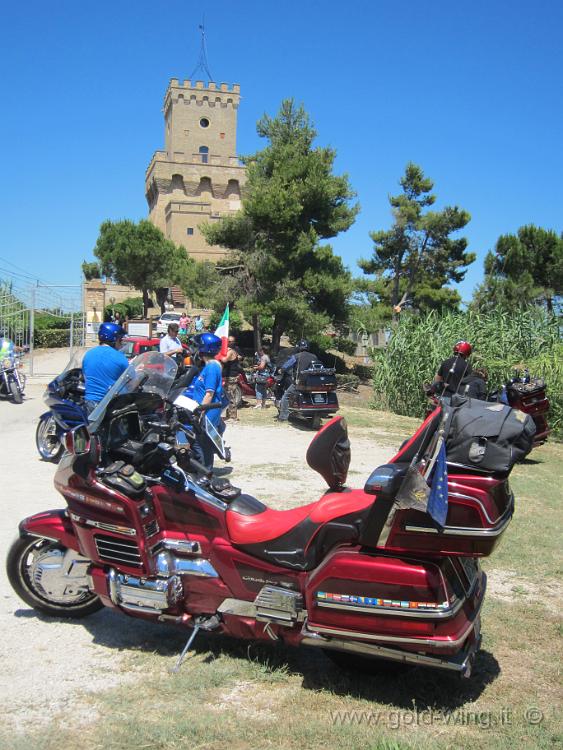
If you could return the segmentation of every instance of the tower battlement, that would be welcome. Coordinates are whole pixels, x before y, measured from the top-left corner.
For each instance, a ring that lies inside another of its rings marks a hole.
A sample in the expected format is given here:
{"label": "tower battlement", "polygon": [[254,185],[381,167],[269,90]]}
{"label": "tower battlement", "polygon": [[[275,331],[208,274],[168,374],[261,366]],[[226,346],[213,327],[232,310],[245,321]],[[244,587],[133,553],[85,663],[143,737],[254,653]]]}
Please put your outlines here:
{"label": "tower battlement", "polygon": [[231,85],[223,82],[218,85],[214,82],[210,82],[206,84],[202,81],[195,81],[193,85],[191,81],[187,79],[181,81],[175,78],[171,78],[169,84],[169,88],[173,87],[178,88],[217,91],[225,91],[223,92],[231,91],[234,93],[240,93],[240,85],[236,83]]}

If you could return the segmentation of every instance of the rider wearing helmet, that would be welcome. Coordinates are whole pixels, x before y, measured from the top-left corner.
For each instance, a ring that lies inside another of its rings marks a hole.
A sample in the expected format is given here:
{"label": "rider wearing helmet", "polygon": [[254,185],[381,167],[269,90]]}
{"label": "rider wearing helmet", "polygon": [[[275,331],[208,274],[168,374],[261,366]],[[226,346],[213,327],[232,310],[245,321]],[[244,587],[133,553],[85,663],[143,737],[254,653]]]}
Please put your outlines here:
{"label": "rider wearing helmet", "polygon": [[[220,338],[211,333],[202,333],[196,339],[199,356],[205,365],[194,381],[193,389],[190,387],[190,397],[202,405],[222,401],[223,392],[222,387],[222,366],[215,358],[221,349],[222,342]],[[206,466],[209,471],[213,468],[214,456],[213,446],[205,434],[198,437],[193,446],[196,459]],[[206,413],[207,418],[221,434],[224,430],[224,424],[221,418],[221,408],[215,408]]]}
{"label": "rider wearing helmet", "polygon": [[443,361],[439,368],[435,378],[435,382],[437,386],[436,390],[446,396],[450,396],[457,393],[461,382],[464,377],[470,373],[471,369],[468,359],[472,352],[472,345],[466,341],[459,341],[454,345],[453,352],[453,356]]}
{"label": "rider wearing helmet", "polygon": [[289,398],[291,394],[295,392],[296,388],[295,384],[299,373],[309,368],[314,363],[319,362],[318,358],[313,354],[308,351],[310,346],[306,339],[302,339],[297,343],[296,352],[283,363],[280,368],[287,386],[280,401],[280,409],[278,419],[281,422],[287,422],[289,417]]}
{"label": "rider wearing helmet", "polygon": [[125,332],[120,325],[113,323],[101,323],[98,333],[99,346],[89,350],[84,356],[82,367],[85,383],[85,398],[87,410],[90,413],[128,366],[128,361],[124,354],[117,349]]}

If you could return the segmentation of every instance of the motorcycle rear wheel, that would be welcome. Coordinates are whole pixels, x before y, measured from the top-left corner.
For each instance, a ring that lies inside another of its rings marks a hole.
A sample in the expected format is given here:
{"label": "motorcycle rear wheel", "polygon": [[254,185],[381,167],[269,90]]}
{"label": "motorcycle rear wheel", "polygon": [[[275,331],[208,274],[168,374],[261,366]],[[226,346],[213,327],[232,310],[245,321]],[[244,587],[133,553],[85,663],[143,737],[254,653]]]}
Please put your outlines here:
{"label": "motorcycle rear wheel", "polygon": [[319,430],[321,426],[322,420],[321,416],[319,414],[315,414],[312,418],[312,425],[311,425],[313,430],[317,431]]}
{"label": "motorcycle rear wheel", "polygon": [[[48,615],[60,617],[80,618],[94,613],[104,606],[96,594],[89,591],[72,594],[61,594],[56,600],[50,599],[48,593],[41,585],[41,571],[36,568],[37,557],[66,551],[62,545],[52,541],[29,536],[17,537],[12,544],[8,553],[6,567],[8,578],[13,589],[23,601],[34,609]],[[53,573],[50,573],[52,582]]]}
{"label": "motorcycle rear wheel", "polygon": [[21,392],[17,382],[15,380],[11,379],[9,383],[10,393],[13,401],[17,404],[21,404],[23,400],[23,396]]}
{"label": "motorcycle rear wheel", "polygon": [[55,463],[58,463],[62,455],[64,448],[57,434],[49,433],[55,422],[54,418],[51,416],[44,420],[39,422],[36,431],[36,445],[39,453],[43,460]]}

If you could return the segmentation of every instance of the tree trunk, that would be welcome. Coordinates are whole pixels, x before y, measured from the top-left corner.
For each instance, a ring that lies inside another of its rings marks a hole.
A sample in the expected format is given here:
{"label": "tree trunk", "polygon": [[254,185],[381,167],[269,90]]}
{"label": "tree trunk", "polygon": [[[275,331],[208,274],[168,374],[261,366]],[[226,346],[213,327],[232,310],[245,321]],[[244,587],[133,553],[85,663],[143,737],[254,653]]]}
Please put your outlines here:
{"label": "tree trunk", "polygon": [[142,292],[143,304],[143,315],[144,319],[147,319],[148,315],[149,299],[148,289],[144,288],[143,288]]}
{"label": "tree trunk", "polygon": [[252,314],[252,322],[254,334],[254,344],[256,353],[262,345],[262,334],[261,329],[260,318],[258,314]]}
{"label": "tree trunk", "polygon": [[274,319],[274,322],[272,334],[272,356],[275,357],[279,353],[281,336],[283,335],[285,325],[283,321],[276,316]]}
{"label": "tree trunk", "polygon": [[156,293],[157,301],[159,305],[161,310],[161,314],[165,314],[166,310],[165,304],[168,297],[169,289],[168,287],[162,287],[156,289]]}

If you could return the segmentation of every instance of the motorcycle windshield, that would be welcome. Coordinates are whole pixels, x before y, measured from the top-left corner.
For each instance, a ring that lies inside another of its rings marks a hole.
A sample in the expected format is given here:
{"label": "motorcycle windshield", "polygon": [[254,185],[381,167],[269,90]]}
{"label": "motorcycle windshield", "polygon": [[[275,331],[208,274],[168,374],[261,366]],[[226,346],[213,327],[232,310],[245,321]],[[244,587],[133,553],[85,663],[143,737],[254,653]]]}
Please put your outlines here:
{"label": "motorcycle windshield", "polygon": [[65,376],[69,371],[82,368],[82,361],[87,350],[86,348],[81,347],[76,350],[62,372],[57,376],[56,381],[62,382]]}
{"label": "motorcycle windshield", "polygon": [[89,428],[94,434],[102,422],[109,406],[115,397],[136,393],[149,393],[157,395],[165,400],[174,382],[177,370],[177,365],[171,357],[156,351],[150,351],[139,355],[131,361],[128,367],[92,412],[89,417]]}

